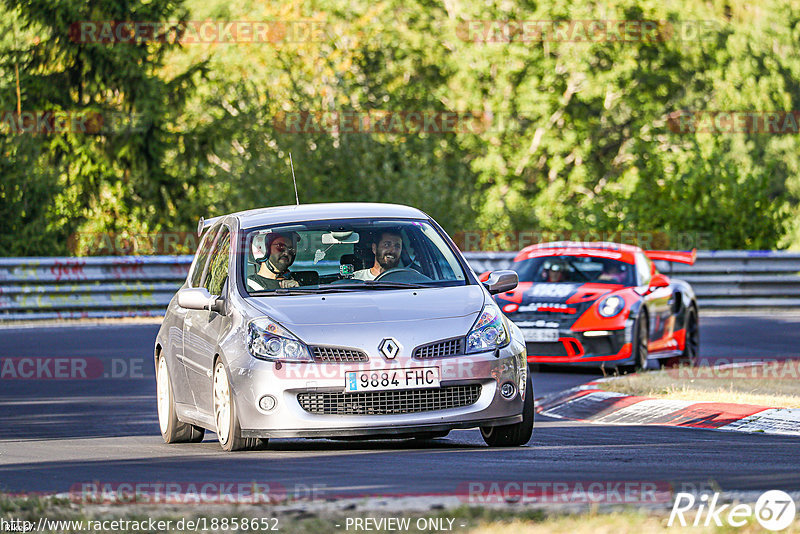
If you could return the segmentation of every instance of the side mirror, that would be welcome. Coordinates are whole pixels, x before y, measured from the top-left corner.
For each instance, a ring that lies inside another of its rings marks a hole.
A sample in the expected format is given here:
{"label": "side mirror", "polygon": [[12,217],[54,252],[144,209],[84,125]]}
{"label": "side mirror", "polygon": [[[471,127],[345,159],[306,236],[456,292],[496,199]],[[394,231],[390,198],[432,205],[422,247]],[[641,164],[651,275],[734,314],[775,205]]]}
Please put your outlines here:
{"label": "side mirror", "polygon": [[207,310],[214,311],[218,313],[223,313],[224,302],[219,296],[211,295],[206,288],[183,288],[178,293],[178,305],[183,308],[195,310]]}
{"label": "side mirror", "polygon": [[510,291],[516,288],[519,282],[518,273],[511,270],[499,270],[488,273],[488,278],[482,282],[491,295]]}
{"label": "side mirror", "polygon": [[652,291],[659,288],[667,287],[670,285],[670,281],[668,277],[662,274],[658,273],[651,278],[649,285],[649,290]]}

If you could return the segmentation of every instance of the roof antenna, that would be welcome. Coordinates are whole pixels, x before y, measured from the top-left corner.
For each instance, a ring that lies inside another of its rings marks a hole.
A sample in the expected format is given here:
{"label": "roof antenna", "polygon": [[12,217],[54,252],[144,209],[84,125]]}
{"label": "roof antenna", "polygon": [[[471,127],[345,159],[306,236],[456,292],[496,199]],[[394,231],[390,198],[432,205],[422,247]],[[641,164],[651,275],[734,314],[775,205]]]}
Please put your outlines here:
{"label": "roof antenna", "polygon": [[290,163],[295,192],[296,198],[296,203],[299,207],[299,199],[296,182],[291,152],[289,152],[290,159]]}

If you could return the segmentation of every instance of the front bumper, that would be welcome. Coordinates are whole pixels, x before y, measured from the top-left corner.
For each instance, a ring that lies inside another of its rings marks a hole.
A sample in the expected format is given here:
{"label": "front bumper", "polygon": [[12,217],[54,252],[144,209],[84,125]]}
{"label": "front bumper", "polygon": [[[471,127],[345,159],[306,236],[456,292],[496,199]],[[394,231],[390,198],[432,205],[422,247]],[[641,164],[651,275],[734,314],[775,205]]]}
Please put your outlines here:
{"label": "front bumper", "polygon": [[[494,351],[465,356],[454,356],[421,360],[404,359],[394,362],[372,358],[368,363],[309,363],[279,364],[255,359],[246,354],[229,363],[231,384],[243,437],[291,437],[394,436],[421,432],[511,424],[522,420],[523,399],[519,393],[507,400],[500,395],[500,386],[507,381],[517,384],[527,376],[523,343],[513,341],[496,356]],[[409,413],[343,415],[311,413],[301,406],[297,395],[304,393],[343,393],[345,386],[345,376],[348,371],[394,369],[439,366],[441,387],[480,384],[480,392],[475,402],[462,406]],[[259,398],[271,394],[277,401],[275,408],[265,413],[258,405]]]}
{"label": "front bumper", "polygon": [[608,335],[594,336],[587,336],[582,332],[576,332],[566,329],[561,329],[559,333],[559,340],[555,342],[527,342],[527,360],[531,363],[584,364],[588,366],[594,366],[607,362],[616,365],[627,363],[632,357],[632,349],[629,328],[616,330],[610,330]]}

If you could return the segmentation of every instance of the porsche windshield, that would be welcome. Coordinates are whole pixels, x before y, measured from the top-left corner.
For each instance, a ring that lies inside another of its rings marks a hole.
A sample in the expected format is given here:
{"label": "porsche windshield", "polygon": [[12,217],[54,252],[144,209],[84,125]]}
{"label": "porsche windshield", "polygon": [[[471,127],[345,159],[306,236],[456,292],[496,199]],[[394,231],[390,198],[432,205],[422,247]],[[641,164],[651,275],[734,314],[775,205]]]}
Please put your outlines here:
{"label": "porsche windshield", "polygon": [[250,230],[245,239],[246,258],[243,276],[247,292],[252,295],[273,295],[322,292],[434,287],[466,284],[466,275],[454,251],[432,225],[422,220],[333,220],[267,227]]}
{"label": "porsche windshield", "polygon": [[597,283],[618,284],[629,286],[635,286],[634,265],[608,258],[585,256],[576,256],[562,255],[560,256],[546,256],[527,259],[513,264],[511,268],[518,273],[520,282],[551,283],[565,282],[574,283],[583,283],[588,282]]}

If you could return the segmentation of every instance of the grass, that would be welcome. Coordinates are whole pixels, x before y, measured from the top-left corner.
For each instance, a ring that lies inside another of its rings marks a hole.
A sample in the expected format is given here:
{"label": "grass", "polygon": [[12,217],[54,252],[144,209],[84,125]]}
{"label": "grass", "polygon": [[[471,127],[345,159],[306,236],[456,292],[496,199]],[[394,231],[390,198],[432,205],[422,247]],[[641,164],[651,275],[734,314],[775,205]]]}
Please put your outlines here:
{"label": "grass", "polygon": [[746,404],[780,408],[800,408],[800,360],[788,360],[781,362],[771,362],[766,364],[746,367],[709,367],[680,367],[623,376],[603,384],[605,390],[634,395],[675,400],[706,401]]}

